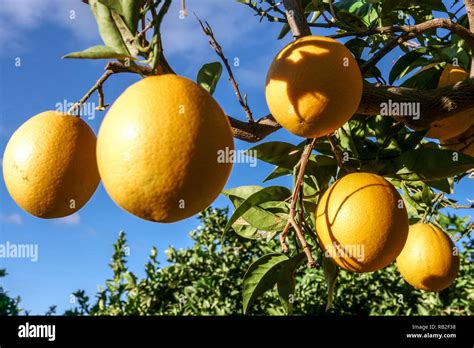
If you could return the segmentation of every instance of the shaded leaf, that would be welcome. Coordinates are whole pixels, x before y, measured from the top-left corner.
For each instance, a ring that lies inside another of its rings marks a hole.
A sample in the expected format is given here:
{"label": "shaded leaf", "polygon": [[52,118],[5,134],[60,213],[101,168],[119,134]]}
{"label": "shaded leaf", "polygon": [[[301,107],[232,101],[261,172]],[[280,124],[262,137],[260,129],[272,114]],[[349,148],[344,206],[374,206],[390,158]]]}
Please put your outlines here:
{"label": "shaded leaf", "polygon": [[109,8],[97,0],[89,0],[89,5],[96,19],[101,37],[106,46],[111,47],[115,52],[123,54],[128,55],[130,54],[123,40],[119,30],[116,25]]}
{"label": "shaded leaf", "polygon": [[292,170],[286,168],[278,167],[278,166],[262,181],[264,182],[277,178],[283,176],[292,174]]}
{"label": "shaded leaf", "polygon": [[445,178],[447,179],[443,179],[428,181],[426,181],[426,184],[431,187],[437,189],[446,193],[451,194],[453,193],[453,180],[450,178]]}
{"label": "shaded leaf", "polygon": [[116,52],[113,48],[105,46],[93,46],[82,51],[76,52],[72,52],[62,57],[65,58],[71,58],[92,59],[127,59],[125,58],[136,59],[129,55],[124,54]]}
{"label": "shaded leaf", "polygon": [[123,17],[126,24],[131,33],[135,34],[137,30],[137,26],[140,15],[141,8],[144,2],[143,0],[97,0],[102,4],[115,11]]}
{"label": "shaded leaf", "polygon": [[250,306],[250,305],[261,295],[268,290],[272,289],[277,282],[279,273],[283,265],[288,262],[289,259],[287,255],[277,253],[265,255],[253,263],[249,268],[244,276],[243,291],[243,311],[246,315]]}
{"label": "shaded leaf", "polygon": [[325,277],[326,283],[328,287],[327,300],[326,311],[328,311],[332,306],[336,282],[339,271],[338,267],[327,257],[324,254],[322,257],[322,264]]}
{"label": "shaded leaf", "polygon": [[399,58],[393,66],[390,72],[389,79],[389,84],[393,84],[395,80],[396,80],[402,77],[409,71],[410,65],[423,55],[423,54],[417,51],[412,51]]}
{"label": "shaded leaf", "polygon": [[300,253],[290,258],[287,262],[283,263],[281,270],[279,272],[277,283],[277,290],[282,304],[287,314],[291,316],[293,307],[295,286],[296,284],[295,273],[297,269],[305,258],[305,253]]}
{"label": "shaded leaf", "polygon": [[283,39],[290,31],[290,25],[289,27],[288,23],[285,23],[282,28],[277,38],[279,40]]}
{"label": "shaded leaf", "polygon": [[222,66],[220,62],[211,62],[213,63],[204,64],[199,71],[197,77],[197,83],[199,84],[211,94],[213,94],[220,78],[222,73]]}
{"label": "shaded leaf", "polygon": [[229,230],[232,225],[250,209],[263,203],[273,201],[282,201],[288,198],[291,194],[291,192],[288,188],[280,186],[270,186],[254,193],[244,200],[234,212],[228,221],[224,231],[224,234]]}
{"label": "shaded leaf", "polygon": [[464,154],[453,151],[434,148],[428,148],[424,147],[402,153],[390,166],[384,169],[385,176],[397,177],[403,180],[414,181],[426,181],[447,178],[463,173],[474,167],[474,158]]}
{"label": "shaded leaf", "polygon": [[255,157],[265,162],[279,166],[284,168],[291,169],[296,165],[300,158],[302,149],[292,144],[287,143],[283,142],[267,142],[253,147],[246,151],[246,154],[249,156]]}

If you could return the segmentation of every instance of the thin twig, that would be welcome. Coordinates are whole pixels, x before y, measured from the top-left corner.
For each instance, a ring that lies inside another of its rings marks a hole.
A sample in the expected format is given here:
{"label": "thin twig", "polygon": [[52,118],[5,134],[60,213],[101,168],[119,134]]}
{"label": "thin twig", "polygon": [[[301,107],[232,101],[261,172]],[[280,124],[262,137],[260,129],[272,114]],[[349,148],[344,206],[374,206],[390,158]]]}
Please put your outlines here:
{"label": "thin twig", "polygon": [[334,138],[334,135],[332,134],[327,137],[329,142],[331,146],[331,148],[334,154],[339,168],[342,168],[344,165],[343,155],[342,152]]}
{"label": "thin twig", "polygon": [[145,40],[145,36],[146,32],[154,26],[154,21],[149,21],[148,24],[145,25],[144,20],[144,16],[142,19],[142,30],[139,32],[137,36],[140,38],[142,38],[142,45],[144,46],[146,45]]}
{"label": "thin twig", "polygon": [[105,107],[108,105],[103,105],[103,101],[104,99],[102,89],[104,84],[108,78],[114,74],[119,73],[138,73],[144,75],[149,75],[153,72],[149,68],[142,66],[137,65],[133,67],[128,67],[123,64],[119,62],[109,62],[106,66],[103,74],[78,102],[73,105],[67,112],[68,114],[72,114],[82,106],[92,95],[96,91],[98,91],[99,99],[99,107]]}
{"label": "thin twig", "polygon": [[[95,91],[101,89],[104,83],[114,72],[110,70],[107,69],[104,73],[89,90],[84,96],[67,111],[67,114],[71,114],[71,115],[83,105],[91,96]],[[80,116],[80,112],[78,112],[77,116],[79,117]]]}
{"label": "thin twig", "polygon": [[207,20],[205,24],[200,20],[196,14],[195,15],[202,29],[203,33],[209,37],[209,44],[220,58],[224,64],[229,75],[229,79],[235,91],[235,94],[239,103],[244,111],[249,122],[252,123],[254,122],[252,113],[248,104],[247,97],[245,94],[243,97],[240,91],[239,86],[236,81],[228,60],[223,52],[222,48],[215,38],[213,31]]}
{"label": "thin twig", "polygon": [[[246,5],[256,12],[255,16],[260,16],[260,20],[266,18],[270,22],[284,23],[288,24],[287,18],[279,17],[274,16],[269,13],[273,6],[270,8],[266,10],[258,6],[254,2],[250,1],[250,2],[244,4]],[[325,28],[330,28],[331,26],[325,23],[308,23],[308,25],[312,27]],[[286,13],[277,7],[272,10],[286,16]],[[282,4],[284,2],[279,2],[274,6]]]}
{"label": "thin twig", "polygon": [[185,18],[187,15],[185,0],[182,0],[181,7],[182,5],[182,13]]}
{"label": "thin twig", "polygon": [[313,5],[314,5],[328,25],[330,27],[334,26],[334,22],[326,16],[324,6],[323,4],[320,4],[318,0],[312,0]]}
{"label": "thin twig", "polygon": [[421,223],[424,223],[429,222],[431,215],[435,210],[434,206],[438,204],[439,204],[441,198],[442,199],[444,196],[445,195],[441,192],[435,196],[433,200],[435,203],[430,206],[428,206],[423,215],[421,219]]}
{"label": "thin twig", "polygon": [[295,219],[296,213],[296,206],[300,195],[306,167],[316,140],[317,139],[311,139],[310,143],[306,145],[300,160],[298,164],[299,168],[298,176],[294,186],[291,198],[289,217],[286,225],[279,238],[281,247],[284,252],[288,252],[288,248],[286,244],[286,240],[290,227],[293,227],[300,243],[306,255],[309,267],[311,268],[315,266],[315,261],[311,252],[311,247],[306,240],[300,226]]}
{"label": "thin twig", "polygon": [[98,97],[98,101],[99,105],[97,106],[97,110],[102,111],[106,109],[109,105],[110,104],[105,104],[105,99],[102,85],[99,85],[97,89]]}
{"label": "thin twig", "polygon": [[330,12],[333,18],[334,23],[336,20],[337,22],[337,16],[336,16],[334,7],[333,0],[329,0],[329,4]]}

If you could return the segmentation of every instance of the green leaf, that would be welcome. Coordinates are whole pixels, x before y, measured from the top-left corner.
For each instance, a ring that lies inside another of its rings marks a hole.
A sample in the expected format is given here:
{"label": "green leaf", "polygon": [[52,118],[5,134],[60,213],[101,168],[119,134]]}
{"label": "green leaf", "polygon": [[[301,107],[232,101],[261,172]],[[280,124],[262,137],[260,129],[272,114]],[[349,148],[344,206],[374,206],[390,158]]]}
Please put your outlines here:
{"label": "green leaf", "polygon": [[428,207],[432,205],[432,201],[434,197],[434,193],[433,192],[428,185],[424,184],[423,183],[422,195],[422,199],[423,201]]}
{"label": "green leaf", "polygon": [[[429,148],[425,147],[405,152],[395,160],[393,165],[388,167],[390,172],[384,175],[394,177],[409,181],[426,181],[447,178],[464,173],[470,169],[474,168],[474,158],[455,151],[445,150],[434,148]],[[385,173],[388,170],[384,169]]]}
{"label": "green leaf", "polygon": [[393,84],[395,80],[403,77],[410,69],[410,65],[423,55],[423,54],[417,51],[411,51],[403,56],[399,59],[397,61],[393,66],[390,72],[389,79],[389,84]]}
{"label": "green leaf", "polygon": [[111,13],[111,11],[108,7],[104,5],[98,0],[89,0],[89,5],[96,19],[101,37],[106,46],[111,47],[115,52],[127,55],[131,55],[130,54],[124,41],[123,40],[119,30],[116,25]]}
{"label": "green leaf", "polygon": [[97,0],[102,4],[115,11],[123,17],[126,24],[131,33],[135,34],[137,31],[137,26],[140,16],[141,8],[144,2],[143,0]]}
{"label": "green leaf", "polygon": [[400,134],[399,132],[398,135],[398,142],[402,151],[404,152],[409,150],[413,150],[422,140],[427,132],[427,130],[422,130],[424,131],[409,132]]}
{"label": "green leaf", "polygon": [[412,76],[403,82],[400,86],[406,87],[425,90],[432,89],[436,88],[442,71],[442,64],[435,63],[426,66],[419,70]]}
{"label": "green leaf", "polygon": [[431,187],[437,189],[446,193],[451,194],[453,193],[453,183],[454,181],[450,178],[446,178],[448,179],[441,179],[429,181],[426,181],[426,184]]}
{"label": "green leaf", "polygon": [[247,198],[254,193],[259,191],[264,188],[261,186],[256,186],[250,185],[252,186],[242,186],[235,188],[226,190],[222,192],[222,194],[229,197],[233,196],[245,199]]}
{"label": "green leaf", "polygon": [[213,94],[222,73],[222,66],[220,62],[211,62],[213,63],[204,64],[199,71],[197,77],[197,83],[199,84],[211,94]]}
{"label": "green leaf", "polygon": [[[287,219],[287,214],[281,211],[281,205],[285,203],[278,201],[276,202],[267,202],[259,206],[252,207],[237,220],[233,226],[235,230],[235,224],[249,225],[261,231],[280,231],[285,227]],[[239,207],[245,199],[232,196],[230,198],[235,207]],[[276,214],[270,211],[271,207],[275,208],[280,206],[280,214]],[[259,234],[257,234],[251,238],[254,239],[259,238]]]}
{"label": "green leaf", "polygon": [[344,44],[354,55],[354,56],[359,58],[362,54],[364,49],[371,46],[366,42],[366,41],[359,38],[355,38],[348,41]]}
{"label": "green leaf", "polygon": [[[287,218],[285,212],[288,210],[284,203],[280,201],[274,202],[270,201],[251,208],[238,219],[232,226],[235,232],[242,237],[250,239],[257,239],[262,236],[257,231],[272,231],[281,230],[286,223]],[[243,201],[253,194],[263,189],[261,186],[244,186],[227,190],[222,192],[222,194],[227,195],[236,209],[241,205]]]}
{"label": "green leaf", "polygon": [[264,182],[277,178],[283,176],[292,174],[292,170],[286,168],[278,167],[278,166],[262,181]]}
{"label": "green leaf", "polygon": [[335,158],[327,156],[321,155],[311,155],[310,160],[309,158],[306,175],[307,176],[313,177],[317,185],[317,190],[322,191],[326,189],[331,178],[336,175],[337,171],[337,162]]}
{"label": "green leaf", "polygon": [[340,144],[344,150],[348,150],[357,157],[358,157],[358,152],[351,134],[351,126],[348,122],[339,129],[337,133],[339,137],[340,141]]}
{"label": "green leaf", "polygon": [[338,20],[337,24],[341,25],[342,28],[346,28],[351,29],[357,31],[363,31],[367,30],[367,24],[356,15],[349,12],[345,10],[339,10],[337,13]]}
{"label": "green leaf", "polygon": [[290,31],[290,27],[288,23],[285,23],[282,28],[277,38],[279,40],[283,39]]}
{"label": "green leaf", "polygon": [[138,55],[138,49],[135,44],[135,40],[134,36],[130,31],[123,19],[117,12],[113,11],[111,11],[111,15],[118,30],[123,40],[123,41],[131,55],[134,56]]}
{"label": "green leaf", "polygon": [[300,158],[302,149],[292,144],[281,142],[269,142],[258,145],[247,150],[246,153],[248,156],[255,157],[265,162],[279,166],[288,169],[292,169],[296,165]]}
{"label": "green leaf", "polygon": [[257,228],[252,226],[248,223],[244,223],[240,224],[239,223],[235,223],[232,227],[236,234],[244,238],[249,239],[257,239],[261,236],[258,234],[258,230]]}
{"label": "green leaf", "polygon": [[328,287],[327,300],[326,311],[332,308],[334,293],[337,277],[339,273],[338,267],[327,257],[323,254],[322,260],[322,264],[325,277],[326,283]]}
{"label": "green leaf", "polygon": [[417,307],[418,314],[425,316],[431,315],[430,314],[430,313],[427,309],[422,306],[423,305],[418,304]]}
{"label": "green leaf", "polygon": [[401,184],[402,192],[402,196],[408,212],[409,216],[417,216],[419,211],[420,212],[424,210],[423,209],[412,197],[412,196],[408,190],[406,185],[402,180]]}
{"label": "green leaf", "polygon": [[280,270],[284,264],[288,262],[289,258],[287,255],[276,253],[265,255],[253,263],[249,268],[244,276],[243,289],[243,311],[246,315],[250,306],[258,297],[268,290],[272,289],[277,282]]}
{"label": "green leaf", "polygon": [[118,53],[111,47],[103,46],[93,46],[82,51],[76,52],[72,52],[62,57],[65,58],[70,58],[91,59],[124,59],[129,58],[133,60],[135,58],[129,55]]}
{"label": "green leaf", "polygon": [[282,304],[287,314],[290,315],[292,314],[294,299],[295,286],[296,284],[295,273],[297,269],[305,258],[305,254],[303,252],[292,257],[286,262],[282,266],[278,276],[277,285],[277,290]]}
{"label": "green leaf", "polygon": [[230,229],[235,222],[253,207],[257,206],[263,203],[273,201],[282,201],[288,198],[291,194],[291,192],[288,188],[280,186],[270,186],[254,193],[244,200],[234,212],[228,221],[224,231],[223,235]]}

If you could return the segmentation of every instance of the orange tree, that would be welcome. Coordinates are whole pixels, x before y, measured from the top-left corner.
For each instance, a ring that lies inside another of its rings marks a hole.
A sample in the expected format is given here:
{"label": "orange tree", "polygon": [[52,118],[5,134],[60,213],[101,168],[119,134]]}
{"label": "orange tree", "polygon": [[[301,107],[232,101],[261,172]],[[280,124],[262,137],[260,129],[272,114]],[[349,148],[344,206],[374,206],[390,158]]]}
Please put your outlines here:
{"label": "orange tree", "polygon": [[[114,247],[110,268],[113,272],[92,299],[82,289],[74,293],[77,305],[63,314],[70,315],[238,315],[242,313],[243,305],[241,294],[246,271],[256,259],[267,259],[274,255],[279,241],[257,242],[231,232],[223,242],[221,238],[228,220],[226,209],[208,209],[199,214],[200,226],[189,234],[194,244],[188,248],[178,249],[171,247],[165,250],[167,265],[159,265],[158,252],[154,247],[144,268],[145,274],[142,279],[127,267],[127,242],[125,234],[121,233]],[[286,276],[297,284],[290,302],[279,296],[278,290],[273,287],[271,276],[263,279],[260,290],[267,290],[247,303],[247,313],[259,315],[283,315],[290,313],[297,315],[321,315],[325,314],[346,315],[472,315],[474,310],[472,298],[474,290],[471,267],[473,244],[472,239],[462,243],[460,271],[455,281],[449,288],[439,293],[417,290],[404,281],[393,264],[379,271],[368,273],[356,273],[343,270],[339,273],[332,304],[328,307],[326,273],[322,268],[297,267],[294,278]],[[437,214],[443,229],[456,234],[463,232],[467,228],[465,219]],[[317,260],[323,256],[317,251]]]}
{"label": "orange tree", "polygon": [[[259,17],[282,26],[279,39],[291,32],[295,40],[276,55],[267,75],[266,98],[271,113],[256,120],[233,75],[231,67],[209,23],[198,20],[213,49],[222,61],[206,64],[200,69],[196,81],[202,88],[174,75],[173,64],[166,59],[159,28],[172,0],[115,1],[101,0],[82,1],[88,3],[97,21],[104,44],[69,54],[65,58],[110,59],[103,74],[81,100],[67,112],[71,116],[97,91],[100,109],[106,109],[102,85],[115,73],[132,73],[147,77],[127,90],[107,114],[98,137],[97,156],[99,173],[110,196],[127,211],[151,221],[177,221],[205,208],[215,197],[223,186],[230,170],[230,165],[215,165],[215,149],[233,150],[230,126],[234,137],[249,142],[258,142],[282,127],[304,138],[300,143],[262,142],[248,150],[248,155],[276,166],[264,181],[288,175],[294,177],[292,189],[281,186],[244,186],[223,191],[235,208],[223,230],[223,241],[230,233],[274,247],[249,266],[243,278],[243,309],[246,314],[254,301],[275,286],[286,311],[291,312],[295,297],[296,273],[305,260],[308,267],[322,269],[328,286],[327,306],[331,306],[340,268],[350,271],[371,272],[387,267],[399,256],[402,273],[410,284],[428,291],[441,291],[451,285],[466,258],[459,259],[460,250],[445,233],[450,220],[439,211],[445,208],[468,208],[448,197],[459,181],[470,174],[474,165],[474,68],[472,51],[474,47],[474,5],[472,0],[447,4],[440,1],[394,1],[239,0]],[[246,121],[225,115],[212,97],[224,67],[246,117]],[[7,187],[19,202],[30,190],[18,176],[14,147],[24,139],[18,134],[3,159]],[[387,74],[378,69],[381,59],[396,48],[403,53]],[[176,161],[170,163],[159,150],[149,156],[141,152],[145,147],[143,141],[157,151],[162,140]],[[191,145],[167,143],[178,129],[188,134]],[[163,110],[178,110],[185,116],[174,121],[171,113],[165,111],[160,128],[153,116]],[[46,198],[53,204],[45,216],[52,216],[65,199],[59,195]],[[207,183],[193,182],[200,170],[209,170],[215,180]],[[458,241],[470,237],[472,223],[456,229]],[[329,36],[312,36],[311,28],[332,29]],[[123,115],[139,116],[145,104],[145,121]],[[119,289],[123,290],[119,265],[116,270]],[[186,109],[175,100],[179,96],[186,98]],[[137,141],[134,130],[147,129]],[[114,300],[121,303],[121,293],[113,292]],[[426,237],[418,236],[421,230],[434,232]],[[119,134],[132,141],[132,147],[123,142]],[[435,261],[435,255],[442,255],[444,262]],[[155,141],[158,129],[165,135]],[[134,166],[125,166],[132,158],[136,161]],[[134,283],[133,275],[126,273],[130,283]],[[211,135],[214,126],[220,136]],[[409,229],[410,223],[423,226]]]}

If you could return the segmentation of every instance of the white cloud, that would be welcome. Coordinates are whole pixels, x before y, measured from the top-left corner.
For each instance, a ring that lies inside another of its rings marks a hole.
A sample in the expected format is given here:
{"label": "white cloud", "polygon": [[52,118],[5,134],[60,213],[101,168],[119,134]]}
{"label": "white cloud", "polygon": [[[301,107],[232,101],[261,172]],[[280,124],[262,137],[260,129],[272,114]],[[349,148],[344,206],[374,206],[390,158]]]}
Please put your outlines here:
{"label": "white cloud", "polygon": [[[178,55],[180,58],[193,62],[217,58],[209,46],[207,37],[202,33],[194,14],[195,13],[204,21],[210,22],[218,40],[227,52],[240,45],[245,39],[245,45],[259,41],[259,36],[254,34],[264,26],[255,18],[247,7],[234,1],[212,0],[201,0],[187,3],[188,16],[184,19],[180,19],[181,1],[174,1],[162,25],[163,40],[166,54],[170,56]],[[0,51],[14,50],[19,51],[27,49],[26,45],[30,33],[49,23],[65,28],[84,44],[85,49],[88,45],[101,44],[99,33],[93,16],[88,6],[79,0],[0,0]],[[54,35],[58,28],[49,28],[48,35]]]}
{"label": "white cloud", "polygon": [[80,215],[77,213],[75,213],[71,215],[66,217],[55,220],[54,223],[58,225],[69,226],[75,226],[80,224]]}
{"label": "white cloud", "polygon": [[[49,22],[69,30],[74,36],[80,40],[88,43],[100,40],[97,28],[92,14],[87,5],[78,0],[44,0],[40,1],[36,0],[0,0],[0,50],[3,51],[9,50],[22,51],[26,49],[26,42],[30,33],[41,26]],[[53,31],[50,35],[54,35]]]}
{"label": "white cloud", "polygon": [[179,14],[181,7],[181,2],[175,1],[170,9],[168,14],[165,18],[162,26],[163,40],[166,53],[171,56],[178,55],[183,59],[195,60],[205,57],[210,57],[217,58],[212,50],[209,46],[208,37],[203,34],[194,13],[204,22],[208,21],[212,28],[216,38],[226,52],[239,47],[244,41],[246,45],[259,40],[258,36],[254,34],[260,24],[258,20],[253,17],[251,11],[243,5],[233,1],[211,0],[203,0],[187,3],[187,8],[188,16],[184,19],[180,19]]}
{"label": "white cloud", "polygon": [[0,221],[4,223],[11,224],[20,225],[23,223],[21,215],[17,213],[13,213],[15,214],[4,215],[0,215]]}

